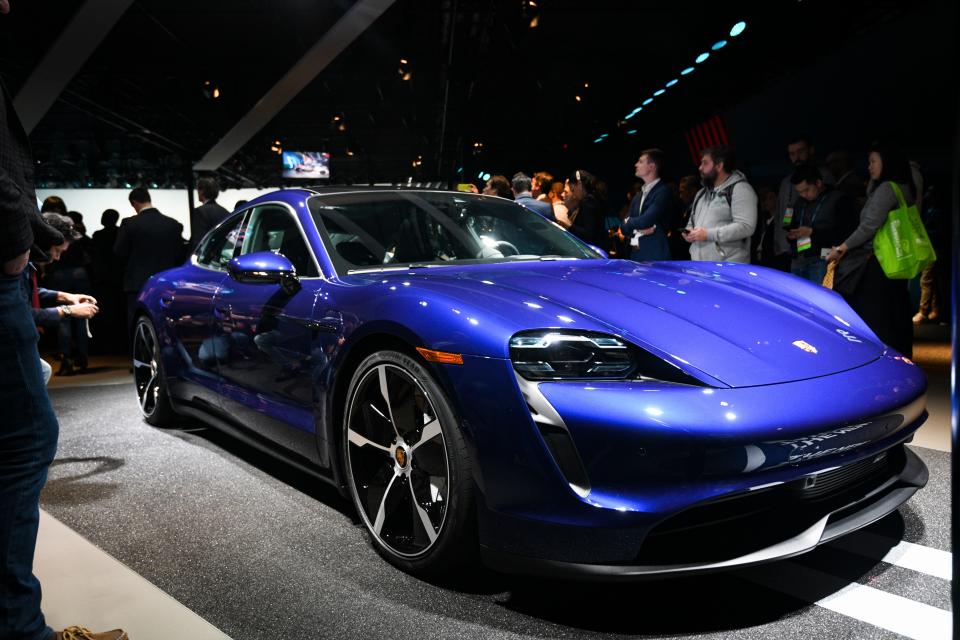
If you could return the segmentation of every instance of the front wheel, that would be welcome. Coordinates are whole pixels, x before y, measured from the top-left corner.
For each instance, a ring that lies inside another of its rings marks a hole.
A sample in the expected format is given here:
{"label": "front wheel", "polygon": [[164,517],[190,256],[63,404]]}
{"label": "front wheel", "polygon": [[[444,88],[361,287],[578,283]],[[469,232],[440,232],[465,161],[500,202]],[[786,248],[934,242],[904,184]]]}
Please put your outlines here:
{"label": "front wheel", "polygon": [[172,426],[175,421],[175,414],[170,403],[160,355],[159,343],[151,321],[147,316],[139,317],[134,333],[133,352],[134,380],[141,412],[145,421],[150,425],[163,427]]}
{"label": "front wheel", "polygon": [[471,460],[457,420],[447,399],[425,367],[411,357],[395,351],[380,351],[366,358],[355,371],[348,389],[343,432],[343,453],[349,490],[356,508],[377,550],[393,564],[411,573],[427,576],[439,576],[473,559],[476,552],[476,525]]}

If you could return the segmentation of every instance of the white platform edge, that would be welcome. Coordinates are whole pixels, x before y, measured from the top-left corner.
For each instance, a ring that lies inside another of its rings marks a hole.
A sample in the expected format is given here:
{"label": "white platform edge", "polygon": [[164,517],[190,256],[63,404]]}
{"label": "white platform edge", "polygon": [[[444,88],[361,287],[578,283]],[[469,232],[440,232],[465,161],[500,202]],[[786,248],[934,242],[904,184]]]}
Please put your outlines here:
{"label": "white platform edge", "polygon": [[189,638],[193,640],[230,640],[227,636],[178,601],[41,509],[38,540],[33,570],[41,582],[43,593],[42,607],[48,624],[57,631],[71,625],[81,625],[95,632],[123,627],[133,640],[156,640],[174,638]]}

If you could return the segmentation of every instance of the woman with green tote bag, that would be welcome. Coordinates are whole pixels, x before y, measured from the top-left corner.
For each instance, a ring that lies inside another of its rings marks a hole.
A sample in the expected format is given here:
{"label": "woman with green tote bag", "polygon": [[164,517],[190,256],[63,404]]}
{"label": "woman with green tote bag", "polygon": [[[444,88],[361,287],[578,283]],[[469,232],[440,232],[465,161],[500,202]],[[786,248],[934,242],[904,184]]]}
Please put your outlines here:
{"label": "woman with green tote bag", "polygon": [[833,248],[827,260],[836,264],[833,286],[882,341],[908,357],[912,355],[913,330],[911,308],[907,280],[888,278],[874,255],[874,238],[887,219],[889,212],[900,207],[897,195],[891,183],[897,184],[908,205],[915,202],[915,189],[908,159],[903,152],[890,146],[875,143],[870,149],[868,169],[871,180],[867,199],[861,212],[859,226],[838,246]]}

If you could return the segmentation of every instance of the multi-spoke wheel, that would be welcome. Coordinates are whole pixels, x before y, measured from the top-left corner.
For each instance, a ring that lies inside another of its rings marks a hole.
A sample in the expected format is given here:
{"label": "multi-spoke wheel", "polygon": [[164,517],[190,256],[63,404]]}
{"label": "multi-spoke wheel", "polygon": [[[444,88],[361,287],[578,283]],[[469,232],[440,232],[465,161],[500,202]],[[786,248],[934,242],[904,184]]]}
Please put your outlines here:
{"label": "multi-spoke wheel", "polygon": [[365,359],[355,372],[348,391],[344,429],[344,457],[349,488],[356,507],[378,550],[393,563],[414,573],[437,574],[469,558],[473,540],[473,493],[469,457],[454,415],[441,390],[423,366],[412,358],[398,352],[381,351]]}
{"label": "multi-spoke wheel", "polygon": [[147,317],[141,317],[137,323],[134,335],[133,350],[134,381],[142,414],[147,423],[157,426],[166,426],[172,423],[174,416],[167,394],[157,338],[151,322]]}

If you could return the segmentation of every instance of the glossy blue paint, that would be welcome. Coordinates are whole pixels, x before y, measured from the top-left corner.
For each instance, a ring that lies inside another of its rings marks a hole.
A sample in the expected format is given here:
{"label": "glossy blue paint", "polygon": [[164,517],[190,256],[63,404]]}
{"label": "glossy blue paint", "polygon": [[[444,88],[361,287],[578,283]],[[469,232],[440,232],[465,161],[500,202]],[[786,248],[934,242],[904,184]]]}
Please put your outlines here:
{"label": "glossy blue paint", "polygon": [[[922,398],[927,384],[918,368],[884,346],[837,294],[787,274],[748,265],[681,262],[647,263],[602,259],[446,264],[339,275],[308,209],[308,199],[325,197],[306,190],[284,190],[250,201],[245,211],[266,203],[283,204],[295,218],[321,269],[319,278],[300,278],[300,290],[285,290],[277,283],[241,283],[229,274],[190,263],[151,278],[139,299],[157,328],[174,403],[202,406],[312,460],[335,475],[339,454],[334,392],[353,373],[343,365],[368,340],[387,336],[410,346],[464,354],[463,366],[428,364],[454,406],[474,460],[474,479],[482,497],[479,517],[481,541],[487,547],[530,556],[581,562],[630,561],[651,526],[691,505],[767,483],[785,482],[874,455],[906,440],[923,420],[923,415],[904,425],[872,420]],[[702,388],[647,380],[542,382],[536,387],[565,423],[591,483],[589,493],[581,496],[571,488],[537,428],[509,358],[508,339],[519,331],[544,328],[577,329],[613,334],[673,364],[703,383]],[[291,264],[285,257],[269,253],[242,255],[239,246],[229,266],[236,270],[285,271]]]}
{"label": "glossy blue paint", "polygon": [[277,275],[295,272],[292,262],[282,255],[269,252],[258,252],[235,257],[229,262],[228,269],[231,274],[237,274],[261,272],[265,274],[273,274]]}

